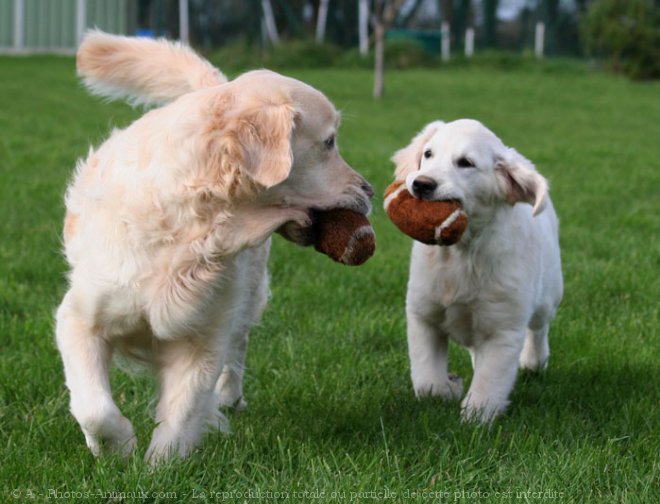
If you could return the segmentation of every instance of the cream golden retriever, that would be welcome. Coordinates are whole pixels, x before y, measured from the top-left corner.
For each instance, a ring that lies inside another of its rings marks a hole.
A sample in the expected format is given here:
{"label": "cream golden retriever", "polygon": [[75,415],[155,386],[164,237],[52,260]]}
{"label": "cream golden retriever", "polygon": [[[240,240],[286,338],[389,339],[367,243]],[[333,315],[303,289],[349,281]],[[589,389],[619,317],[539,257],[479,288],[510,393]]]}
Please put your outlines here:
{"label": "cream golden retriever", "polygon": [[366,214],[370,211],[371,186],[339,156],[336,139],[340,115],[322,93],[298,81],[266,70],[247,73],[231,81],[185,46],[159,41],[122,37],[91,31],[84,40],[77,55],[78,71],[92,92],[112,98],[125,98],[136,104],[159,105],[123,130],[114,130],[107,140],[80,162],[66,195],[64,242],[66,258],[70,266],[70,287],[56,313],[56,341],[62,356],[72,410],[94,455],[106,450],[127,454],[137,446],[134,431],[113,400],[108,377],[113,350],[148,361],[156,368],[159,386],[155,428],[145,458],[153,462],[176,455],[185,456],[197,445],[206,425],[222,426],[221,406],[244,408],[242,381],[248,331],[260,316],[268,297],[267,263],[271,236],[276,230],[301,245],[309,244],[310,210],[342,207]]}
{"label": "cream golden retriever", "polygon": [[419,199],[436,200],[455,199],[461,201],[469,219],[468,228],[459,243],[448,247],[430,246],[417,242],[413,245],[406,305],[408,342],[413,386],[417,396],[437,396],[447,399],[459,399],[463,392],[461,379],[448,374],[447,350],[449,338],[469,348],[475,375],[461,407],[463,420],[490,421],[506,408],[519,366],[532,370],[545,369],[549,357],[548,330],[562,296],[563,286],[558,235],[558,220],[548,193],[547,182],[527,159],[511,148],[506,147],[497,136],[476,120],[459,120],[450,123],[436,122],[430,124],[412,140],[411,144],[394,155],[397,180],[405,180],[408,190]]}

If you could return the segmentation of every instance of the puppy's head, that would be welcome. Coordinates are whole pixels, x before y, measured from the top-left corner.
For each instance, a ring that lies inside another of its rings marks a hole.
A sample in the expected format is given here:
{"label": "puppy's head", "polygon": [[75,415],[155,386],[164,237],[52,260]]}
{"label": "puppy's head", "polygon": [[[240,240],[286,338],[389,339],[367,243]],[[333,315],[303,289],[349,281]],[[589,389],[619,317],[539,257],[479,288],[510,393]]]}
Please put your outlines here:
{"label": "puppy's head", "polygon": [[[350,167],[339,154],[337,139],[340,115],[326,97],[315,89],[301,82],[263,69],[245,74],[223,87],[215,102],[208,146],[211,169],[217,171],[217,180],[234,190],[227,192],[228,197],[251,198],[255,205],[298,208],[309,211],[336,208],[347,208],[366,215],[370,212],[373,191],[365,179]],[[307,244],[308,237],[298,225],[289,223],[281,228],[281,234],[301,244]]]}
{"label": "puppy's head", "polygon": [[437,122],[429,124],[420,134],[416,136],[408,147],[398,152],[393,159],[397,165],[396,178],[405,179],[408,190],[417,198],[428,200],[438,200],[455,199],[461,201],[470,218],[489,217],[498,205],[512,205],[521,202],[533,205],[533,214],[537,215],[543,210],[547,193],[547,182],[535,169],[532,163],[513,149],[505,146],[498,137],[478,121],[463,119],[447,123]]}

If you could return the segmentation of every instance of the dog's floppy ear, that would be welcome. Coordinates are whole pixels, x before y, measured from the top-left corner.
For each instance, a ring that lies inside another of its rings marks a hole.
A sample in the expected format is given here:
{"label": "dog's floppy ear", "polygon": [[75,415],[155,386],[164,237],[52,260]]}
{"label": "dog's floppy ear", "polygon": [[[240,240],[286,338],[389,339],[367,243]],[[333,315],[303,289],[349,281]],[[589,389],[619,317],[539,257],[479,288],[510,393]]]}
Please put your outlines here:
{"label": "dog's floppy ear", "polygon": [[512,205],[518,202],[525,202],[533,205],[533,216],[538,215],[545,208],[548,185],[546,179],[539,174],[531,162],[512,148],[507,148],[505,155],[495,162],[495,172],[498,186],[507,202]]}
{"label": "dog's floppy ear", "polygon": [[245,173],[257,183],[267,188],[277,185],[288,177],[293,163],[293,156],[291,144],[291,138],[295,121],[295,110],[292,104],[288,102],[262,104],[241,112],[234,118],[234,126],[233,137],[237,143],[240,166]]}
{"label": "dog's floppy ear", "polygon": [[391,159],[396,164],[395,175],[395,180],[402,180],[406,178],[408,174],[419,170],[424,145],[433,135],[443,123],[442,121],[435,121],[425,126],[423,130],[414,137],[408,146],[396,152]]}

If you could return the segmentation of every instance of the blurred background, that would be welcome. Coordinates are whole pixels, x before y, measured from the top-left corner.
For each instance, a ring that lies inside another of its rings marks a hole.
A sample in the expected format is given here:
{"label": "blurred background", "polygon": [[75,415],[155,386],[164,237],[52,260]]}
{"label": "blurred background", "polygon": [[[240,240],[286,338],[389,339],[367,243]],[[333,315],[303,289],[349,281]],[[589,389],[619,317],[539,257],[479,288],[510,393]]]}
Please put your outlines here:
{"label": "blurred background", "polygon": [[84,30],[95,27],[115,33],[180,39],[207,53],[220,50],[238,67],[273,62],[303,67],[333,65],[369,65],[379,25],[383,28],[388,64],[399,67],[429,65],[495,51],[530,58],[559,57],[587,58],[606,62],[609,67],[637,78],[655,78],[660,74],[660,0],[0,0],[0,53],[74,52]]}

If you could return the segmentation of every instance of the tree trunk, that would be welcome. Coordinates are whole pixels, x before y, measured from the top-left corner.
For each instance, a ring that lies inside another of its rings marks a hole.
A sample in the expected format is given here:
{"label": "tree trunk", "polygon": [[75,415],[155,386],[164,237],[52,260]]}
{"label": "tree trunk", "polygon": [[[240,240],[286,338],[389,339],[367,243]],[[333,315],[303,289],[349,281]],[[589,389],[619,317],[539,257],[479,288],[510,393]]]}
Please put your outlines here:
{"label": "tree trunk", "polygon": [[373,94],[374,98],[378,99],[382,97],[384,92],[384,47],[385,27],[382,22],[376,21],[374,25],[375,49],[374,85]]}
{"label": "tree trunk", "polygon": [[385,35],[386,31],[394,22],[399,11],[405,0],[374,0],[372,22],[374,32],[375,50],[374,81],[374,86],[373,95],[375,99],[381,98],[384,93],[384,65]]}

